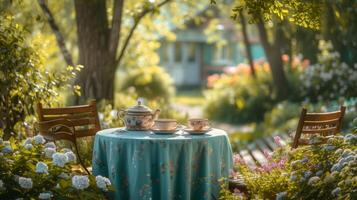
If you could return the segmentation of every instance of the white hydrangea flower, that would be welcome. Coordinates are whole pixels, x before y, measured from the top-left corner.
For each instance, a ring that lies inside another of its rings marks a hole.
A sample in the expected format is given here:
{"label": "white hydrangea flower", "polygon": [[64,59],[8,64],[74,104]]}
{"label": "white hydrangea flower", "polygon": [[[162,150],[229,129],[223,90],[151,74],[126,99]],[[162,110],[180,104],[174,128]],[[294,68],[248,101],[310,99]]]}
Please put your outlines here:
{"label": "white hydrangea flower", "polygon": [[110,186],[111,184],[110,180],[107,178],[99,175],[97,176],[96,177],[96,183],[97,187],[106,191],[107,190],[107,186]]}
{"label": "white hydrangea flower", "polygon": [[90,184],[89,185],[89,180],[87,176],[83,176],[77,175],[72,177],[72,186],[77,189],[82,190],[88,188]]}
{"label": "white hydrangea flower", "polygon": [[43,192],[39,194],[39,199],[51,199],[52,194],[49,192]]}
{"label": "white hydrangea flower", "polygon": [[64,167],[64,166],[67,162],[67,158],[68,159],[66,155],[62,153],[55,153],[52,155],[53,163],[55,166]]}
{"label": "white hydrangea flower", "polygon": [[67,161],[70,162],[76,162],[76,155],[71,151],[67,152],[65,154],[67,157]]}
{"label": "white hydrangea flower", "polygon": [[23,145],[25,146],[27,144],[32,144],[33,139],[34,138],[30,137],[25,140]]}
{"label": "white hydrangea flower", "polygon": [[45,144],[45,148],[51,148],[56,149],[56,146],[54,142],[49,142]]}
{"label": "white hydrangea flower", "polygon": [[38,162],[36,165],[36,173],[43,173],[47,174],[48,172],[48,168],[47,164],[46,164],[43,162]]}
{"label": "white hydrangea flower", "polygon": [[45,157],[48,158],[52,158],[53,154],[57,152],[56,151],[54,148],[45,148],[44,153],[45,151]]}
{"label": "white hydrangea flower", "polygon": [[36,135],[34,138],[35,144],[44,144],[46,142],[43,136],[41,135]]}
{"label": "white hydrangea flower", "polygon": [[20,186],[25,189],[31,189],[33,186],[33,182],[31,178],[19,177],[18,181]]}
{"label": "white hydrangea flower", "polygon": [[25,146],[25,149],[29,150],[34,146],[31,144],[25,144],[24,148]]}
{"label": "white hydrangea flower", "polygon": [[10,141],[5,141],[3,142],[4,146],[11,146],[11,145]]}
{"label": "white hydrangea flower", "polygon": [[2,180],[0,178],[0,188],[1,190],[4,186],[4,184]]}

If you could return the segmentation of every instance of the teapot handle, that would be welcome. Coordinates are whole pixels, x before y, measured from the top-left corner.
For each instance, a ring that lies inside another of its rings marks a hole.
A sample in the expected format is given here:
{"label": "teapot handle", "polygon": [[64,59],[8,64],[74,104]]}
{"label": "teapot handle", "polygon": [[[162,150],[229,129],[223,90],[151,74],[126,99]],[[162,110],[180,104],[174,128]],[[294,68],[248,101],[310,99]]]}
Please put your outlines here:
{"label": "teapot handle", "polygon": [[124,121],[125,117],[125,110],[122,109],[121,108],[117,114],[118,118],[122,121],[124,126],[125,126],[125,119]]}
{"label": "teapot handle", "polygon": [[154,120],[157,119],[161,111],[160,109],[156,109],[153,113],[153,118]]}

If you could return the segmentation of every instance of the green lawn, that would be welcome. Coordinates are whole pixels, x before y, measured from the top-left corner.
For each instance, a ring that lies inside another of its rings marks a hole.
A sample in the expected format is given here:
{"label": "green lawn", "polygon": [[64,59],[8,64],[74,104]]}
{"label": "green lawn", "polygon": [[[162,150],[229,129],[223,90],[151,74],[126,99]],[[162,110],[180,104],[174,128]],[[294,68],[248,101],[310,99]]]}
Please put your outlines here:
{"label": "green lawn", "polygon": [[202,90],[186,90],[184,91],[178,91],[174,99],[174,102],[178,104],[181,104],[191,106],[202,106],[205,100],[203,95]]}

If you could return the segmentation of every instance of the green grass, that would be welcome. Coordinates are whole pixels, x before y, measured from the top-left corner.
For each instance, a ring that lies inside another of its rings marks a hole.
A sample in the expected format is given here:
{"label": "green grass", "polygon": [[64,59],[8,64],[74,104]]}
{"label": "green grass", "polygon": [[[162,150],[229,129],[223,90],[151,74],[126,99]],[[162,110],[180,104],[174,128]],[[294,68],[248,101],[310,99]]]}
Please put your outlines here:
{"label": "green grass", "polygon": [[203,105],[205,100],[201,90],[189,90],[185,91],[178,91],[174,100],[175,103],[180,104],[191,106],[201,106]]}

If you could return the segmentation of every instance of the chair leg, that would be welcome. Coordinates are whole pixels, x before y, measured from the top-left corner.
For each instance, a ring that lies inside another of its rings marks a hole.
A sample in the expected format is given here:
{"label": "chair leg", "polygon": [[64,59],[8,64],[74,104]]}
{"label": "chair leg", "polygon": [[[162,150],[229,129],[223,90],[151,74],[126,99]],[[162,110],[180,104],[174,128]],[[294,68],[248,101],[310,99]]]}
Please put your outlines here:
{"label": "chair leg", "polygon": [[85,166],[84,163],[81,158],[79,153],[78,146],[76,140],[73,142],[74,144],[77,155],[79,161],[82,167],[87,173],[88,175],[92,175],[91,174]]}

